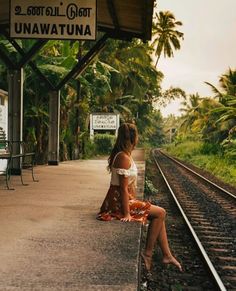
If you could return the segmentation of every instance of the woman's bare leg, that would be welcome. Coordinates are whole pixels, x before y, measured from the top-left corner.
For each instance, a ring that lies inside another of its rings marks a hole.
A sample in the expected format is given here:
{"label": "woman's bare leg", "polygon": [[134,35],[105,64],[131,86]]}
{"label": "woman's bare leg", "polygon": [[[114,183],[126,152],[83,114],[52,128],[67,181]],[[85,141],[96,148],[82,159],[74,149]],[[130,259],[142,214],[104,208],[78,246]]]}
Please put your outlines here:
{"label": "woman's bare leg", "polygon": [[162,260],[164,264],[172,264],[176,266],[180,271],[182,271],[182,267],[181,265],[172,254],[169,247],[169,243],[168,242],[166,229],[165,222],[163,222],[163,225],[160,233],[158,239],[159,244],[162,251],[163,257],[163,259]]}
{"label": "woman's bare leg", "polygon": [[151,269],[152,258],[153,250],[157,240],[162,228],[166,213],[164,209],[157,206],[152,205],[150,211],[149,217],[148,217],[150,221],[148,229],[146,244],[145,250],[142,256],[144,260],[147,271]]}
{"label": "woman's bare leg", "polygon": [[142,255],[143,259],[144,259],[147,270],[150,270],[151,266],[153,249],[154,249],[156,241],[158,240],[163,254],[163,263],[168,264],[172,264],[178,267],[181,272],[182,270],[180,263],[175,259],[171,253],[168,242],[165,224],[165,219],[166,213],[165,209],[162,208],[157,206],[152,205],[150,210],[150,214],[149,216],[150,222],[147,235],[146,247],[144,252]]}
{"label": "woman's bare leg", "polygon": [[155,246],[157,240],[161,231],[166,214],[166,211],[162,208],[157,206],[153,206],[152,204],[150,211],[149,217],[150,221],[148,229],[147,238],[146,244],[145,253],[147,256],[152,256],[153,250]]}

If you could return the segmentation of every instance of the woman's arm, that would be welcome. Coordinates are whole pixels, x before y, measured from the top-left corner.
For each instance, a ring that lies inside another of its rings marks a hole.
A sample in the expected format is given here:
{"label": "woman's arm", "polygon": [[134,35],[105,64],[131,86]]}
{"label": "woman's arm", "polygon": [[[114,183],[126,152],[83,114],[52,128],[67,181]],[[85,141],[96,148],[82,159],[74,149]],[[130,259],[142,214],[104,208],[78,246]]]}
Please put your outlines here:
{"label": "woman's arm", "polygon": [[[122,220],[120,221],[130,221],[131,219],[129,205],[129,183],[128,185],[129,180],[127,176],[126,178],[125,175],[119,175],[119,181],[121,196],[122,208],[124,217],[120,219]],[[128,155],[122,152],[122,153],[118,155],[115,161],[114,166],[115,168],[126,169],[128,170],[130,168],[131,164],[131,163],[130,159]]]}
{"label": "woman's arm", "polygon": [[123,175],[120,175],[120,179],[119,177],[120,182],[120,186],[121,198],[123,211],[124,217],[120,220],[125,221],[130,221],[131,219],[129,205],[129,197],[128,182],[128,178]]}

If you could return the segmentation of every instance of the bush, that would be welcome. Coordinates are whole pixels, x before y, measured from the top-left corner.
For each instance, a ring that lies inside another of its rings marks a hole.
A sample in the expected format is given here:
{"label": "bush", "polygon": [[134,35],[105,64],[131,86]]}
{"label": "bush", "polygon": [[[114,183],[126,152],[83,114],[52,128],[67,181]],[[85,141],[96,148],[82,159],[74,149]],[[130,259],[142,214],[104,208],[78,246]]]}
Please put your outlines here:
{"label": "bush", "polygon": [[115,137],[114,135],[106,134],[96,134],[94,137],[94,142],[96,150],[96,153],[99,154],[106,155],[110,154],[111,151],[113,147],[115,141]]}
{"label": "bush", "polygon": [[208,143],[203,143],[201,147],[200,148],[200,153],[206,155],[212,154],[215,155],[221,153],[221,146],[219,144],[215,143],[216,144]]}
{"label": "bush", "polygon": [[146,176],[145,181],[145,186],[144,184],[145,188],[145,194],[149,196],[150,195],[155,195],[159,192],[158,191],[153,184],[151,180],[149,180]]}
{"label": "bush", "polygon": [[235,161],[232,156],[233,156],[234,152],[230,153],[228,152],[223,155],[222,152],[222,148],[220,144],[216,145],[208,143],[195,142],[191,142],[187,141],[189,142],[184,142],[176,146],[172,144],[165,147],[165,148],[168,153],[185,161],[187,161],[205,170],[209,171],[209,172],[225,182],[231,184],[235,186],[236,184],[236,174]]}
{"label": "bush", "polygon": [[165,146],[165,148],[171,155],[181,158],[179,159],[187,160],[187,161],[191,160],[191,157],[199,154],[200,149],[202,145],[202,143],[198,141],[185,141],[185,142],[177,144],[169,144]]}
{"label": "bush", "polygon": [[86,159],[94,157],[96,154],[96,148],[94,142],[92,141],[88,138],[88,140],[87,138],[85,143],[84,141],[83,152],[83,158]]}

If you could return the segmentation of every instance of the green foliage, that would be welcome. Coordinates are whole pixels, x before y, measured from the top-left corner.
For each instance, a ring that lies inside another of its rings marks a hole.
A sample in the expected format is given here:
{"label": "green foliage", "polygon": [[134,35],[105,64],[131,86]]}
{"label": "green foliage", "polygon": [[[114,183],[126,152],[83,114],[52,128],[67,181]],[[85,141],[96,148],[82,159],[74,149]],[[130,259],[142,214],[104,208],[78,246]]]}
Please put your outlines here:
{"label": "green foliage", "polygon": [[184,99],[186,98],[186,93],[182,89],[177,87],[172,87],[171,85],[171,87],[163,92],[162,93],[162,98],[158,100],[157,99],[157,104],[159,104],[163,106],[167,105],[171,100]]}
{"label": "green foliage", "polygon": [[0,88],[6,91],[7,91],[7,70],[5,66],[3,64],[0,58],[0,77],[1,75],[0,82]]}
{"label": "green foliage", "polygon": [[88,138],[83,142],[84,146],[83,153],[83,157],[84,159],[88,159],[93,157],[97,154],[96,151],[96,144],[91,140],[89,139],[91,138]]}
{"label": "green foliage", "polygon": [[158,147],[163,144],[164,140],[163,125],[163,120],[160,111],[155,110],[149,111],[141,121],[137,120],[137,124],[139,133],[139,145],[146,147]]}
{"label": "green foliage", "polygon": [[225,155],[228,159],[236,161],[236,126],[234,126],[230,131],[228,136],[221,144],[222,148],[223,147]]}
{"label": "green foliage", "polygon": [[207,143],[203,143],[200,148],[200,153],[204,155],[208,155],[209,154],[213,155],[220,154],[222,151],[222,146],[221,148],[220,144],[215,143],[211,143],[205,142]]}
{"label": "green foliage", "polygon": [[106,134],[95,134],[94,138],[94,142],[97,154],[106,155],[110,154],[111,151],[113,147],[115,141],[115,137],[114,135]]}
{"label": "green foliage", "polygon": [[[216,148],[214,148],[214,145],[210,145],[208,144],[204,146],[202,142],[193,142],[187,141],[175,146],[174,144],[166,146],[165,148],[168,153],[185,161],[187,161],[205,170],[206,170],[220,179],[225,182],[236,186],[236,173],[235,162],[232,158],[217,152],[213,155],[210,151],[210,148],[216,151]],[[204,150],[206,152],[203,154]]]}
{"label": "green foliage", "polygon": [[165,149],[172,155],[179,157],[179,158],[184,160],[191,161],[192,156],[197,155],[199,154],[202,146],[202,142],[200,141],[186,141],[178,144],[171,144],[165,145]]}
{"label": "green foliage", "polygon": [[[234,145],[234,147],[228,148],[225,152],[225,156],[228,160],[235,161],[236,161],[236,145]],[[234,143],[236,144],[236,142]]]}
{"label": "green foliage", "polygon": [[152,195],[156,195],[158,192],[158,191],[153,184],[151,180],[149,180],[146,176],[145,180],[145,184],[144,187],[145,195],[149,195],[148,196]]}
{"label": "green foliage", "polygon": [[221,154],[230,159],[235,160],[236,153],[234,141],[236,137],[235,131],[236,127],[236,70],[229,69],[226,73],[221,76],[219,80],[220,89],[211,84],[206,82],[211,88],[216,97],[213,98],[201,97],[197,94],[189,95],[182,104],[182,122],[175,137],[175,141],[178,143],[187,138],[185,136],[189,136],[196,141],[196,137],[204,142],[201,150],[203,154]]}
{"label": "green foliage", "polygon": [[[161,117],[154,113],[153,101],[160,98],[160,83],[163,77],[162,73],[157,71],[152,64],[150,44],[135,40],[129,42],[108,39],[105,50],[88,66],[84,72],[74,79],[69,81],[61,90],[60,99],[60,159],[64,160],[90,156],[94,154],[97,148],[88,138],[89,116],[90,112],[112,112],[120,114],[121,122],[136,122],[140,130],[141,138],[145,144],[159,145],[162,140],[162,134]],[[25,66],[24,93],[24,140],[33,142],[37,148],[38,163],[46,163],[48,154],[48,126],[49,114],[48,109],[50,95],[49,88],[45,84],[30,67]],[[91,46],[91,42],[51,40],[47,42],[34,59],[35,64],[54,86],[78,63],[78,58],[86,53]],[[6,40],[1,40],[1,45],[13,61],[21,58],[11,44]],[[37,41],[33,40],[17,40],[18,45],[27,53]],[[0,71],[4,77],[0,79],[1,88],[6,89],[7,85],[5,67],[0,62]],[[107,149],[98,147],[99,154],[104,149],[106,155],[110,151],[111,146],[107,143]]]}

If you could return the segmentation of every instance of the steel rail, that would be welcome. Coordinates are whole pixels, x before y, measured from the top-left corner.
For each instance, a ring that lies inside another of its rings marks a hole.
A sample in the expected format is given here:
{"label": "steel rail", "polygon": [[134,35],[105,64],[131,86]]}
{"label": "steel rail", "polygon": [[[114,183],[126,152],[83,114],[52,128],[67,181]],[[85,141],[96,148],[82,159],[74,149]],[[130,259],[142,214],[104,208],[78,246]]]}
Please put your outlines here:
{"label": "steel rail", "polygon": [[201,178],[202,179],[215,187],[220,190],[227,194],[233,198],[236,199],[236,195],[235,195],[232,193],[221,187],[215,183],[206,178],[200,174],[191,169],[174,158],[165,153],[162,152],[164,151],[158,150],[159,152],[171,160],[178,164],[182,167],[193,173],[195,175]]}
{"label": "steel rail", "polygon": [[152,151],[153,157],[156,164],[171,194],[183,217],[185,222],[189,229],[201,253],[210,271],[213,276],[216,283],[220,291],[227,291],[227,290],[222,281],[215,268],[207,254],[204,248],[197,235],[192,226],[180,204],[174,193],[174,192],[169,184],[167,179],[165,175],[155,157],[154,151]]}

